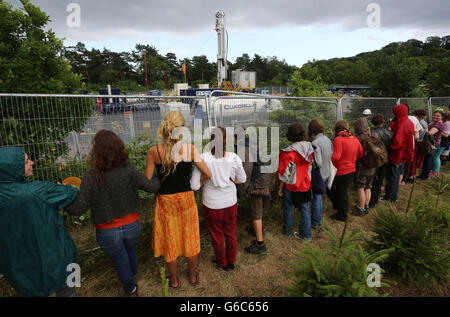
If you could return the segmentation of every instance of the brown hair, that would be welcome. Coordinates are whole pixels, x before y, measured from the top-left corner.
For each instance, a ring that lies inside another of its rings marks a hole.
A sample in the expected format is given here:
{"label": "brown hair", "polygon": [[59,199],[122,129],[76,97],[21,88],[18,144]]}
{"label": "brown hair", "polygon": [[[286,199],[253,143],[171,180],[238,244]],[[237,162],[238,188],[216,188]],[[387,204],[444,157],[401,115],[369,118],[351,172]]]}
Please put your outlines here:
{"label": "brown hair", "polygon": [[450,121],[450,111],[445,111],[443,117],[443,122],[445,122]]}
{"label": "brown hair", "polygon": [[371,121],[374,126],[379,126],[385,123],[385,118],[383,114],[377,113],[379,114],[377,114],[373,116]]}
{"label": "brown hair", "polygon": [[[222,137],[222,149],[218,149],[217,153],[216,151],[216,146],[213,146],[211,149],[211,154],[212,154],[217,158],[219,158],[224,157],[225,153],[226,145],[226,132],[225,128],[221,127],[217,127],[212,130],[211,135],[210,141],[212,141],[215,139],[216,135],[219,136],[221,135]],[[220,144],[220,140],[218,140],[219,145]]]}
{"label": "brown hair", "polygon": [[308,136],[311,140],[312,138],[312,137],[324,132],[324,128],[322,122],[316,119],[314,119],[310,121],[308,127]]}
{"label": "brown hair", "polygon": [[427,110],[423,109],[420,109],[416,110],[411,114],[417,117],[426,117],[428,113]]}
{"label": "brown hair", "polygon": [[114,169],[118,167],[127,165],[129,162],[129,154],[123,142],[114,132],[107,130],[101,130],[94,135],[93,143],[93,147],[89,155],[89,163],[100,184],[103,182],[103,177],[105,171]]}
{"label": "brown hair", "polygon": [[349,130],[349,126],[347,122],[344,120],[340,120],[335,123],[334,131],[335,129],[335,135],[342,131],[347,131]]}
{"label": "brown hair", "polygon": [[290,142],[297,142],[304,141],[305,139],[305,134],[306,134],[302,124],[298,122],[295,122],[290,125],[287,132],[286,137]]}

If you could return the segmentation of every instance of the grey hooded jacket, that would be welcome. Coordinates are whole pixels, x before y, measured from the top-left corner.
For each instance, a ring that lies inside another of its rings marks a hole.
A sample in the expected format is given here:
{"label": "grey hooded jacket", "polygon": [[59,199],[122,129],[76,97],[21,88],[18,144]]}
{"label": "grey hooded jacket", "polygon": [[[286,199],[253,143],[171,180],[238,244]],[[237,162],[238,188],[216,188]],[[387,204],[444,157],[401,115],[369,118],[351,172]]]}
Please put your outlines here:
{"label": "grey hooded jacket", "polygon": [[320,170],[321,175],[324,180],[329,178],[331,175],[331,159],[333,152],[333,146],[331,140],[326,136],[322,133],[317,134],[311,144],[314,146],[314,158]]}

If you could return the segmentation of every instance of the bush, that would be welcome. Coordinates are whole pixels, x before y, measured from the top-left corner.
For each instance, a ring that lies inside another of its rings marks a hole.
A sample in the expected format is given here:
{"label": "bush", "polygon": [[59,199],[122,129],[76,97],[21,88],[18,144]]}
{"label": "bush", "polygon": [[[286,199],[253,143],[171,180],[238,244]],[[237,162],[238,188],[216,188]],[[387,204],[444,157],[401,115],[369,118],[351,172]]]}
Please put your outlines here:
{"label": "bush", "polygon": [[420,284],[424,284],[434,280],[440,280],[446,278],[450,269],[450,258],[448,252],[448,242],[444,235],[439,233],[441,226],[434,221],[430,205],[424,206],[420,204],[416,206],[415,210],[412,214],[408,215],[394,211],[393,207],[379,207],[373,219],[374,223],[373,231],[375,235],[371,241],[367,241],[368,247],[374,251],[383,250],[387,248],[393,248],[394,250],[384,262],[385,269],[391,273],[398,274],[411,281],[416,281]]}
{"label": "bush", "polygon": [[[366,253],[356,241],[362,237],[363,233],[354,234],[351,232],[346,232],[347,223],[346,223],[341,237],[339,239],[325,220],[326,229],[326,234],[330,237],[331,241],[321,248],[315,248],[310,245],[307,246],[303,252],[297,252],[300,258],[297,263],[292,265],[294,270],[295,285],[288,288],[289,296],[320,297],[375,297],[380,295],[375,289],[368,286],[368,279],[367,266],[371,263],[379,263],[385,259],[392,250],[381,250],[371,254]],[[384,280],[380,286],[389,286]]]}

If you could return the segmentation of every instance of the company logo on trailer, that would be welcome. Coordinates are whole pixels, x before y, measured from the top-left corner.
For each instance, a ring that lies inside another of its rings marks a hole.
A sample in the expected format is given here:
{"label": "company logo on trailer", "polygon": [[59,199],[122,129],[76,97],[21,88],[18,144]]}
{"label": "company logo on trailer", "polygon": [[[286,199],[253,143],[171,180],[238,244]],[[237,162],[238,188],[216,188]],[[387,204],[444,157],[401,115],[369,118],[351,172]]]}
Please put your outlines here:
{"label": "company logo on trailer", "polygon": [[253,105],[249,104],[232,105],[225,105],[224,108],[226,110],[240,109],[245,108],[254,108],[256,104],[255,102]]}

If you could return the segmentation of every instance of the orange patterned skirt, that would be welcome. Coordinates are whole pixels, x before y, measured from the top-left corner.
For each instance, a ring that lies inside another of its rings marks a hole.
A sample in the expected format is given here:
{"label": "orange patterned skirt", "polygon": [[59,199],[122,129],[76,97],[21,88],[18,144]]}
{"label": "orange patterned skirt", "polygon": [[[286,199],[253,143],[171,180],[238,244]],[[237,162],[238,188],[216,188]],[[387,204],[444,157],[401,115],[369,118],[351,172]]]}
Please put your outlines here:
{"label": "orange patterned skirt", "polygon": [[155,258],[164,255],[166,262],[174,262],[181,254],[187,257],[191,257],[200,253],[200,239],[198,211],[193,191],[165,195],[159,194],[156,195],[156,199],[154,217],[154,223],[152,244]]}

